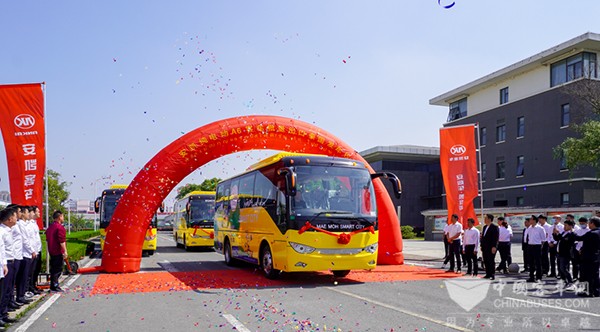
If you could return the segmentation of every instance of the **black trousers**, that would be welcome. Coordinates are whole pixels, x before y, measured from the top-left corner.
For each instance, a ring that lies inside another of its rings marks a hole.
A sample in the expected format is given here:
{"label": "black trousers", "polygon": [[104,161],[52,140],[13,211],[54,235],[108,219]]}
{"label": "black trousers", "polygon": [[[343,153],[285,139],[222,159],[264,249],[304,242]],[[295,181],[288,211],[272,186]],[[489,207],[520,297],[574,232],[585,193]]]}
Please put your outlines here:
{"label": "black trousers", "polygon": [[528,247],[529,257],[529,273],[530,279],[535,279],[542,280],[542,245],[534,245],[530,244]]}
{"label": "black trousers", "polygon": [[550,274],[552,275],[556,275],[557,254],[557,250],[556,243],[554,243],[553,246],[549,246],[549,256],[550,270]]}
{"label": "black trousers", "polygon": [[541,247],[541,259],[542,273],[547,275],[549,271],[549,250],[548,243],[544,241]]}
{"label": "black trousers", "polygon": [[523,262],[524,270],[529,270],[529,262],[530,260],[529,255],[529,251],[528,244],[524,244],[522,247],[523,255]]}
{"label": "black trousers", "polygon": [[456,261],[456,268],[461,271],[461,254],[462,250],[461,245],[461,240],[454,240],[450,245],[450,254],[449,252],[450,258],[450,269],[454,269],[455,267],[455,259]]}
{"label": "black trousers", "polygon": [[61,255],[51,255],[50,258],[50,270],[51,286],[50,284],[51,289],[53,289],[59,286],[59,279],[62,273],[63,269],[63,256]]}
{"label": "black trousers", "polygon": [[0,318],[4,318],[8,316],[8,305],[12,300],[14,286],[15,270],[14,259],[7,262],[8,271],[3,279],[2,290],[2,297],[0,301]]}
{"label": "black trousers", "polygon": [[23,260],[21,261],[19,270],[16,276],[16,298],[21,299],[24,297],[30,277],[32,264],[32,258],[23,257]]}
{"label": "black trousers", "polygon": [[465,253],[464,253],[466,265],[467,265],[467,274],[472,273],[473,275],[477,275],[478,273],[478,267],[477,254],[475,251],[475,245],[466,245],[465,248]]}
{"label": "black trousers", "polygon": [[578,250],[573,249],[574,255],[573,253],[572,264],[572,268],[573,272],[572,276],[574,279],[578,279],[581,277],[580,274],[581,256]]}
{"label": "black trousers", "polygon": [[588,262],[582,259],[581,268],[581,280],[588,283],[588,287],[589,293],[597,297],[600,297],[600,262],[596,261],[597,262]]}
{"label": "black trousers", "polygon": [[40,272],[41,272],[41,263],[42,265],[41,256],[41,252],[39,252],[36,257],[37,258],[33,260],[32,265],[33,267],[31,273],[29,288],[31,291],[36,289],[37,288],[37,284]]}
{"label": "black trousers", "polygon": [[499,270],[506,270],[511,263],[512,263],[511,248],[511,243],[509,242],[499,242],[498,245],[498,250],[501,259],[499,264],[498,267]]}
{"label": "black trousers", "polygon": [[494,276],[495,274],[495,258],[496,254],[491,252],[491,248],[483,249],[482,247],[482,253],[483,261],[486,273],[485,275],[489,277]]}
{"label": "black trousers", "polygon": [[444,235],[443,239],[445,254],[443,265],[447,264],[450,260],[450,245],[448,242],[446,237]]}

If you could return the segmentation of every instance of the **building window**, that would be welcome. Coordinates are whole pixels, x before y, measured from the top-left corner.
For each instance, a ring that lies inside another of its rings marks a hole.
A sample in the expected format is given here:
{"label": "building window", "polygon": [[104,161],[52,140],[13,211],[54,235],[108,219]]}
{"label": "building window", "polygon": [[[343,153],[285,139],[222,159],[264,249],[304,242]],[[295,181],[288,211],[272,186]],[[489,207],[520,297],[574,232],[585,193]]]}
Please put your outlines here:
{"label": "building window", "polygon": [[564,104],[562,105],[561,106],[561,127],[565,127],[569,126],[570,122],[570,104]]}
{"label": "building window", "polygon": [[496,127],[496,143],[504,142],[506,137],[506,127],[504,124]]}
{"label": "building window", "polygon": [[561,193],[560,196],[561,201],[561,205],[568,205],[569,203],[569,193]]}
{"label": "building window", "polygon": [[522,176],[524,176],[524,156],[518,156],[517,159],[516,177]]}
{"label": "building window", "polygon": [[487,142],[487,129],[486,127],[482,127],[480,130],[480,142],[481,146],[486,146]]}
{"label": "building window", "polygon": [[517,120],[517,138],[521,138],[524,137],[525,126],[525,122],[524,117],[519,117]]}
{"label": "building window", "polygon": [[485,181],[486,181],[487,170],[487,166],[486,163],[482,163],[481,166],[481,176],[482,182]]}
{"label": "building window", "polygon": [[503,161],[497,161],[496,164],[496,179],[504,179],[505,177],[505,162]]}
{"label": "building window", "polygon": [[568,170],[567,161],[567,159],[564,153],[561,153],[560,160],[560,169],[561,171]]}
{"label": "building window", "polygon": [[504,87],[506,88],[500,89],[500,104],[504,104],[508,102],[509,100],[509,92],[508,87]]}
{"label": "building window", "polygon": [[588,52],[583,52],[557,62],[551,65],[551,86],[555,86],[561,84],[583,77],[590,78],[598,78],[596,67],[597,67],[596,54]]}
{"label": "building window", "polygon": [[520,196],[516,198],[516,205],[519,206],[523,206],[525,205],[524,198],[523,196]]}
{"label": "building window", "polygon": [[449,113],[447,121],[448,122],[454,121],[467,116],[467,98],[463,98],[463,99],[457,101],[450,104],[449,107]]}

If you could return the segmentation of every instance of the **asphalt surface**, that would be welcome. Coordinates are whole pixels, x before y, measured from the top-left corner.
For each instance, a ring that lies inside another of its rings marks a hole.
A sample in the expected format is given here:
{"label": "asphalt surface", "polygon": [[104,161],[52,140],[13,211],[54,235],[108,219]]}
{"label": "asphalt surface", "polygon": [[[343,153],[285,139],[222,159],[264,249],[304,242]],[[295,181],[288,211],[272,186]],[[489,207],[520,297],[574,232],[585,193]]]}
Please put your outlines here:
{"label": "asphalt surface", "polygon": [[[556,279],[546,280],[541,285],[525,284],[526,275],[499,275],[495,281],[477,278],[442,279],[413,281],[349,282],[324,279],[311,283],[306,280],[310,275],[287,275],[285,280],[302,279],[302,283],[283,286],[240,288],[217,288],[159,292],[92,294],[100,274],[70,276],[64,280],[63,287],[69,289],[62,295],[47,294],[28,310],[19,322],[10,327],[10,331],[218,331],[477,331],[549,331],[598,330],[600,326],[600,299],[579,298],[572,292],[560,291]],[[211,251],[189,252],[176,248],[169,233],[160,233],[159,238],[159,250],[155,255],[143,258],[140,273],[200,271],[213,271],[217,274],[232,270],[256,272],[257,281],[265,278],[252,266],[226,267],[222,255]],[[442,243],[405,240],[406,264],[435,268],[440,268],[443,251]],[[85,259],[79,262],[80,266],[100,264],[100,260]]]}

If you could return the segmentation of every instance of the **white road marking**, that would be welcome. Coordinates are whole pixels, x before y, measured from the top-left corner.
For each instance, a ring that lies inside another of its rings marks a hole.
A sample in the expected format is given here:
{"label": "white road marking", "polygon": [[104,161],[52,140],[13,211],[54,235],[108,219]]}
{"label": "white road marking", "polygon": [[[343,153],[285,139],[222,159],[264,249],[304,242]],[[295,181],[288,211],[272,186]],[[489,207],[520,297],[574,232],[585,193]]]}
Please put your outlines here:
{"label": "white road marking", "polygon": [[425,267],[434,267],[437,265],[433,264],[421,263],[409,261],[405,261],[406,266],[407,265],[411,265]]}
{"label": "white road marking", "polygon": [[166,260],[164,261],[159,263],[159,264],[162,268],[168,272],[178,272],[178,270],[173,264]]}
{"label": "white road marking", "polygon": [[[587,315],[595,317],[600,317],[600,314],[597,314],[584,311],[562,307],[536,302],[538,301],[526,300],[519,299],[508,297],[504,297],[504,299],[508,299],[510,300],[528,304],[531,304],[533,308],[538,307],[543,307],[556,309],[576,313],[576,314]],[[589,301],[590,298],[577,298],[571,300],[580,300],[582,301],[587,300]]]}
{"label": "white road marking", "polygon": [[234,317],[230,314],[224,314],[223,316],[237,331],[244,332],[252,332],[248,329],[240,322]]}
{"label": "white road marking", "polygon": [[[27,330],[45,311],[49,309],[51,305],[55,303],[62,295],[59,293],[55,293],[39,308],[21,325],[14,332],[23,332]],[[65,284],[66,288],[70,286],[81,276],[79,274],[70,278]],[[86,268],[90,266],[94,263],[96,259],[91,259],[84,267]]]}
{"label": "white road marking", "polygon": [[415,317],[421,319],[429,321],[436,324],[441,325],[445,327],[459,331],[467,331],[472,332],[474,331],[458,326],[439,320],[416,313],[384,303],[368,298],[355,294],[338,289],[337,288],[327,287],[327,289],[358,299],[378,305],[383,307]]}

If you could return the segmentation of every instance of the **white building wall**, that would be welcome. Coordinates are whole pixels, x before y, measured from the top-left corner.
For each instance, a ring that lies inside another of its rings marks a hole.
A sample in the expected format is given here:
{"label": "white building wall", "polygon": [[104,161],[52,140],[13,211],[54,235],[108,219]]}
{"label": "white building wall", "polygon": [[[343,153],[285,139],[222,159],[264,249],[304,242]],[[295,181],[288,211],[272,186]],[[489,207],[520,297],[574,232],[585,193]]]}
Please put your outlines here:
{"label": "white building wall", "polygon": [[468,96],[467,103],[467,111],[469,116],[487,111],[500,106],[500,89],[509,87],[509,103],[535,95],[550,89],[550,65],[546,66],[541,66],[536,69],[521,73],[508,79],[503,80],[492,83],[484,88]]}

